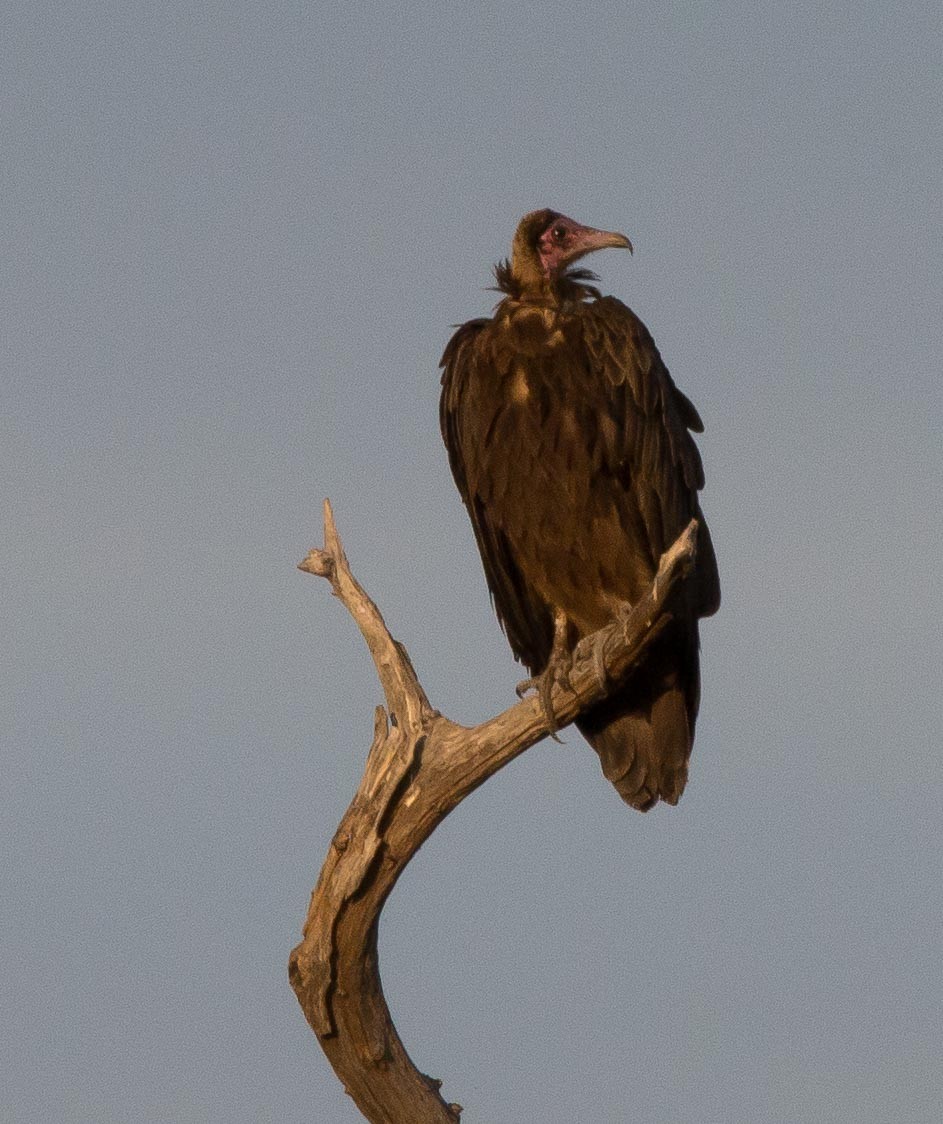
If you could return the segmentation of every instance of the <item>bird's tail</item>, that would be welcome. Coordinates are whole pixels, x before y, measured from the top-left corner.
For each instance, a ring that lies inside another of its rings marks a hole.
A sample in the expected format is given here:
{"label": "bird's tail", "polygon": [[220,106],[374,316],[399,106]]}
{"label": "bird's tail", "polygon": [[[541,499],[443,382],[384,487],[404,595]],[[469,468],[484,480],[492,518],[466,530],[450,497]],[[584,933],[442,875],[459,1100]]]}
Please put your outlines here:
{"label": "bird's tail", "polygon": [[677,803],[685,787],[694,733],[694,715],[689,710],[689,701],[679,685],[671,685],[642,706],[630,680],[626,687],[583,715],[576,725],[599,755],[604,775],[611,781],[624,801],[638,810],[647,811],[661,800],[673,805]]}

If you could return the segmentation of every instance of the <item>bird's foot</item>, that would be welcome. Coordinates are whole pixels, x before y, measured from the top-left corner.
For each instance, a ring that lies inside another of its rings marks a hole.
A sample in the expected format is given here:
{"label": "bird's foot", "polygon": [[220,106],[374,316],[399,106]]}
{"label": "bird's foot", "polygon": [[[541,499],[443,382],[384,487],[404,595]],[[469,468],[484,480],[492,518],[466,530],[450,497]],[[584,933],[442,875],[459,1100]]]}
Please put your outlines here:
{"label": "bird's foot", "polygon": [[[592,642],[589,653],[597,682],[601,690],[607,693],[613,682],[607,672],[605,658],[605,638],[601,629],[595,636]],[[627,601],[614,603],[613,611],[614,617],[621,624],[624,635],[628,638],[630,631],[629,627],[633,610],[633,605]]]}
{"label": "bird's foot", "polygon": [[608,673],[606,669],[605,662],[604,642],[602,637],[598,635],[592,644],[591,653],[593,670],[599,685],[602,690],[607,690],[610,684]]}
{"label": "bird's foot", "polygon": [[522,698],[530,691],[536,691],[551,737],[559,743],[563,744],[561,739],[557,736],[558,727],[552,705],[552,693],[555,686],[560,685],[570,692],[575,693],[570,677],[570,672],[573,665],[572,654],[568,652],[560,653],[555,650],[543,672],[519,683],[516,688],[517,695]]}

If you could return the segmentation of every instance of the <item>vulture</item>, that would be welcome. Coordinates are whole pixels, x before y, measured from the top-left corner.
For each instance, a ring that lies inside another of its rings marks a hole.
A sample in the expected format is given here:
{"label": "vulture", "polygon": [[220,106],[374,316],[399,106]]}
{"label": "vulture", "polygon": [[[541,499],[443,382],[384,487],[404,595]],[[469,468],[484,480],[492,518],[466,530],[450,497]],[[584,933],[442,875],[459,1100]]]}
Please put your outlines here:
{"label": "vulture", "polygon": [[474,319],[458,327],[444,351],[440,419],[451,470],[471,521],[493,603],[514,655],[546,689],[547,677],[565,678],[576,642],[604,626],[625,603],[636,603],[651,586],[661,557],[693,517],[699,522],[695,568],[676,596],[672,619],[630,677],[580,716],[576,726],[598,753],[603,771],[626,803],[645,812],[660,800],[676,805],[685,787],[700,694],[698,621],[719,609],[720,591],[715,554],[697,496],[704,482],[702,462],[691,433],[704,430],[697,409],[675,385],[645,325],[624,303],[595,289],[596,275],[573,264],[589,253],[608,247],[633,249],[626,235],[586,227],[551,209],[527,213],[516,230],[510,258],[495,266],[496,289],[503,294],[491,318]]}

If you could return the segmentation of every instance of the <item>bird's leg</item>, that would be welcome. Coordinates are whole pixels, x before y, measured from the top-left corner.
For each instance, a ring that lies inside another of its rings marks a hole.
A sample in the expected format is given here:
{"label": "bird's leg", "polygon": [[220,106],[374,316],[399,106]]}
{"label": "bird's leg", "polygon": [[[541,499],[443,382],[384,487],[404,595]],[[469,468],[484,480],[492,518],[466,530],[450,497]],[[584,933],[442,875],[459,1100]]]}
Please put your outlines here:
{"label": "bird's leg", "polygon": [[541,673],[519,683],[516,688],[518,696],[523,697],[529,690],[536,690],[552,738],[558,742],[562,741],[557,736],[557,725],[552,709],[551,698],[554,685],[558,683],[573,693],[570,673],[573,663],[573,655],[568,642],[569,623],[564,612],[556,610],[554,616],[554,634],[552,650],[547,664]]}

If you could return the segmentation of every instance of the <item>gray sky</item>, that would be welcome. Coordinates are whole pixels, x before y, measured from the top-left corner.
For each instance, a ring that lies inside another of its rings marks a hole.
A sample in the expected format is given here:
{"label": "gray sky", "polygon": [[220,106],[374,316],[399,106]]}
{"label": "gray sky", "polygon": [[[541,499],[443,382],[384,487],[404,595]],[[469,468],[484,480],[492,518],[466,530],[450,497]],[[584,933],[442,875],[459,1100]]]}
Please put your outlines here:
{"label": "gray sky", "polygon": [[383,914],[380,957],[391,1009],[413,1058],[476,1123],[927,1124],[941,1119],[943,1030],[941,450],[941,19],[938,3],[409,4],[63,4],[11,0],[0,45],[2,176],[2,768],[0,772],[0,1120],[350,1123],[358,1119],[301,1016],[285,971],[327,843],[359,780],[380,688],[358,635],[339,603],[294,565],[320,538],[320,500],[330,495],[352,564],[409,650],[433,703],[458,721],[478,722],[510,703],[520,673],[492,616],[473,540],[439,441],[437,359],[454,323],[490,310],[489,274],[524,211],[544,205],[632,236],[637,254],[599,256],[604,288],[630,303],[649,325],[675,378],[705,416],[706,508],[720,559],[725,605],[703,628],[704,696],[690,784],[680,806],[641,816],[623,806],[578,734],[536,747],[465,802],[419,854]]}

